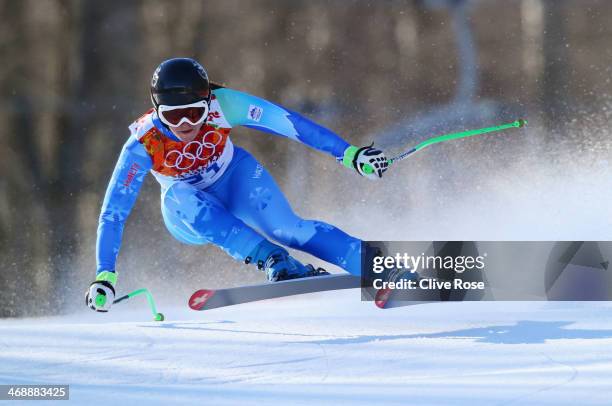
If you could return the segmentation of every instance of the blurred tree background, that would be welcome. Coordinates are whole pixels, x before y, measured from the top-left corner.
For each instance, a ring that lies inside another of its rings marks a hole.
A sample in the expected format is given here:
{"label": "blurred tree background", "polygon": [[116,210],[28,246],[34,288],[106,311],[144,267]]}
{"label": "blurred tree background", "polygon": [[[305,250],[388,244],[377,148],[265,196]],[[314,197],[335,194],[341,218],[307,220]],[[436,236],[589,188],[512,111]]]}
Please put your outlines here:
{"label": "blurred tree background", "polygon": [[[331,128],[354,144],[367,143],[394,123],[403,123],[455,100],[463,106],[467,97],[478,103],[490,100],[506,107],[492,110],[476,106],[484,124],[495,124],[511,113],[521,112],[546,130],[537,134],[543,150],[552,149],[561,137],[572,138],[564,131],[576,112],[598,108],[612,89],[610,78],[612,63],[612,2],[601,0],[544,0],[420,1],[226,0],[222,2],[187,0],[0,0],[0,87],[1,91],[0,208],[0,317],[68,310],[82,305],[82,295],[95,270],[95,238],[100,205],[117,156],[128,135],[127,126],[150,107],[148,89],[151,73],[162,60],[178,56],[194,57],[203,63],[213,80],[288,106]],[[201,285],[217,286],[261,280],[263,276],[233,262],[214,247],[184,247],[170,237],[160,219],[158,185],[149,177],[126,227],[118,267],[121,289],[152,284],[184,294]],[[247,148],[270,169],[299,214],[337,222],[349,231],[374,240],[348,218],[342,222],[331,207],[347,204],[364,208],[363,192],[350,189],[360,180],[323,155],[286,140],[238,128],[233,133],[234,142]],[[458,21],[463,21],[473,37],[473,43],[458,41]],[[387,137],[385,143],[397,153],[410,142]],[[448,114],[440,112],[427,122],[443,123]],[[432,163],[418,161],[416,167],[425,172]],[[474,52],[475,66],[461,60]],[[169,253],[155,257],[162,243]],[[338,183],[349,184],[349,189],[338,193]],[[427,136],[437,134],[427,123]],[[363,190],[374,193],[373,186],[366,184]],[[470,87],[470,74],[479,82]],[[569,140],[579,147],[583,139]],[[403,238],[419,239],[408,233]]]}

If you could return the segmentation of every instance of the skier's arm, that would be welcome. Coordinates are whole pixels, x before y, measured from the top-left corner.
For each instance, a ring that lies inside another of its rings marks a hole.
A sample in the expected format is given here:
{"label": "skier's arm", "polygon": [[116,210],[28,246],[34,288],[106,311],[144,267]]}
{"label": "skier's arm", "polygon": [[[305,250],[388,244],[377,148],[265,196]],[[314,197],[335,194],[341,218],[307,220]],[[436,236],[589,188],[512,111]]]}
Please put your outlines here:
{"label": "skier's arm", "polygon": [[232,126],[243,126],[290,138],[341,159],[350,144],[336,134],[305,117],[281,106],[249,94],[226,88],[221,88],[214,91],[228,123]]}
{"label": "skier's arm", "polygon": [[[152,165],[151,159],[147,154],[143,146],[132,135],[123,147],[107,189],[100,213],[96,248],[97,262],[97,279],[106,279],[105,276],[111,279],[112,284],[116,283],[115,263],[121,243],[124,224],[136,200],[145,177]],[[101,275],[105,273],[112,273],[112,275]]]}
{"label": "skier's arm", "polygon": [[361,175],[373,180],[381,177],[388,167],[388,161],[384,153],[371,145],[362,147],[352,146],[335,133],[296,113],[281,106],[248,94],[227,88],[216,89],[215,94],[230,126],[240,125],[287,137],[296,140],[333,156],[345,166],[354,169]]}

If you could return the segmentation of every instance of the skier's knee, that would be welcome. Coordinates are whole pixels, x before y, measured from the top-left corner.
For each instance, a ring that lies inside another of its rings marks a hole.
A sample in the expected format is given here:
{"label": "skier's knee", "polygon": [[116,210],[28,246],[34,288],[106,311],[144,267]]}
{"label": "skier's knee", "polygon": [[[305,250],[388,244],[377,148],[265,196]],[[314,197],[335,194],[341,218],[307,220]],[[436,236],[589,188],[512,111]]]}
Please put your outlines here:
{"label": "skier's knee", "polygon": [[163,209],[169,214],[173,216],[177,216],[182,220],[192,224],[196,222],[201,223],[207,223],[213,221],[212,211],[217,210],[221,206],[215,198],[189,185],[177,183],[169,187],[163,196]]}
{"label": "skier's knee", "polygon": [[212,204],[205,199],[198,195],[198,190],[188,185],[177,183],[168,188],[164,194],[162,200],[162,215],[167,228],[172,235],[177,239],[182,242],[190,244],[205,244],[210,242],[207,233],[202,232],[209,227],[207,223],[214,217],[209,213],[212,208]]}
{"label": "skier's knee", "polygon": [[197,189],[189,185],[180,182],[176,182],[167,189],[162,196],[162,200],[163,206],[171,210],[176,210],[186,202],[190,200],[197,193]]}

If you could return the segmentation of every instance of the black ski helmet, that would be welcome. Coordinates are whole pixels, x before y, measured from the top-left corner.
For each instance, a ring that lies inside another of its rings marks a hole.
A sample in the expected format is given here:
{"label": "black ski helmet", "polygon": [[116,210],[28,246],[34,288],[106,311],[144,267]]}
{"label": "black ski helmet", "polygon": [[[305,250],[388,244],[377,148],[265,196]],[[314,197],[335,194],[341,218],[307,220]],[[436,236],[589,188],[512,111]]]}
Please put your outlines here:
{"label": "black ski helmet", "polygon": [[158,66],[153,75],[151,81],[150,90],[152,102],[156,109],[160,104],[167,105],[181,105],[194,103],[203,100],[210,101],[210,85],[207,73],[203,66],[193,59],[189,58],[173,58],[163,62]]}

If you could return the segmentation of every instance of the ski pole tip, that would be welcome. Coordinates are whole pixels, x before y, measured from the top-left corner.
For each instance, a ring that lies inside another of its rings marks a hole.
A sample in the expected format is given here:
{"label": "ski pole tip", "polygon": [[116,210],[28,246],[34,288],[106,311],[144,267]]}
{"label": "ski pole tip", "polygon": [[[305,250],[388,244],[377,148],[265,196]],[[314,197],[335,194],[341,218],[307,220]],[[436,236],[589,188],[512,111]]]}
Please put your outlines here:
{"label": "ski pole tip", "polygon": [[516,123],[516,127],[521,128],[525,127],[527,125],[528,121],[525,119],[519,119],[514,123]]}
{"label": "ski pole tip", "polygon": [[164,315],[161,313],[157,313],[155,316],[155,321],[164,321],[165,319]]}

